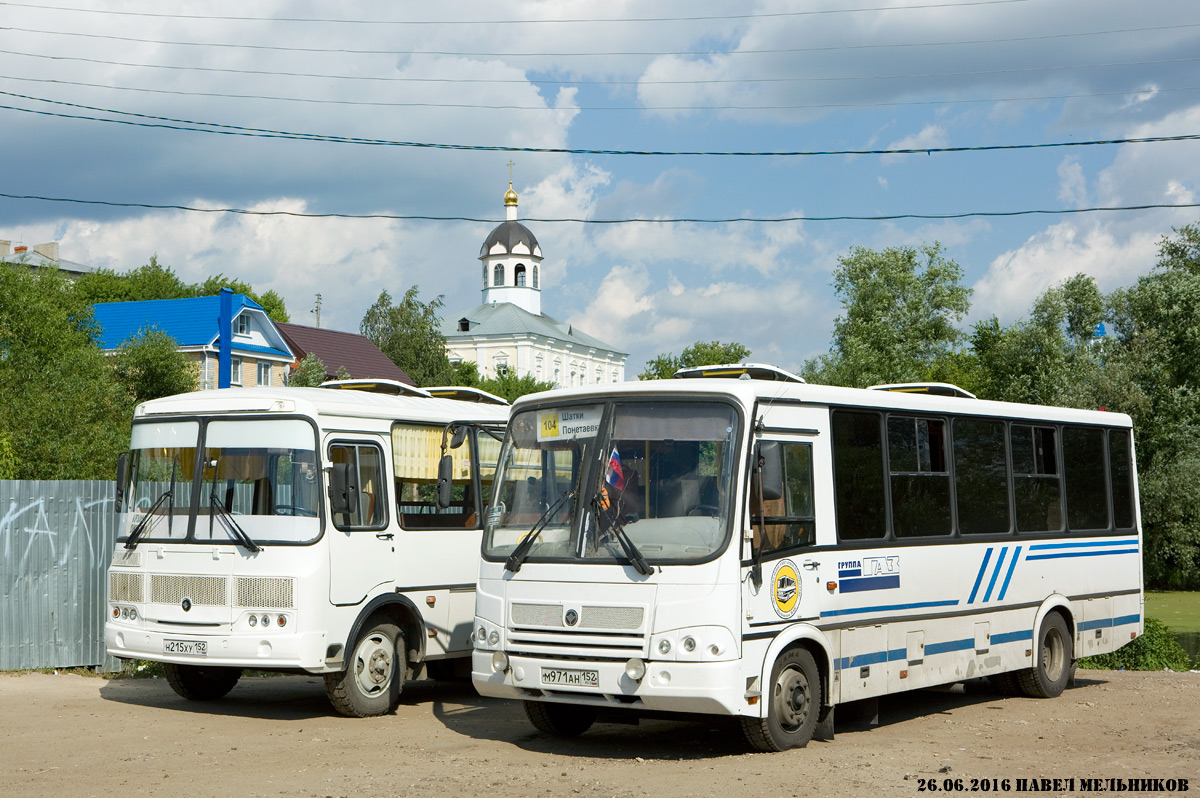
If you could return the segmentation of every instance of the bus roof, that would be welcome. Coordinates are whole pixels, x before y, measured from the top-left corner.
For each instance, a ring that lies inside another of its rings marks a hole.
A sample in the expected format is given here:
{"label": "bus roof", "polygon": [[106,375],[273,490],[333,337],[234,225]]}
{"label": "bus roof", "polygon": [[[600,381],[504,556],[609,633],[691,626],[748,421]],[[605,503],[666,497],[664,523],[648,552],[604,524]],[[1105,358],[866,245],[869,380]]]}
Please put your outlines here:
{"label": "bus roof", "polygon": [[977,399],[967,402],[955,395],[862,389],[771,380],[714,378],[694,378],[640,381],[560,389],[524,396],[514,403],[514,413],[531,404],[630,396],[696,398],[707,396],[732,398],[750,409],[757,405],[798,404],[904,410],[915,412],[976,415],[1129,427],[1132,423],[1128,415],[1097,410],[1084,410]]}
{"label": "bus roof", "polygon": [[314,416],[335,416],[398,420],[422,421],[441,424],[456,421],[506,422],[509,408],[490,404],[424,396],[403,396],[354,390],[331,390],[323,388],[264,388],[234,388],[192,392],[148,401],[139,405],[135,411],[135,420],[162,415],[179,415],[198,416],[240,414],[298,414]]}

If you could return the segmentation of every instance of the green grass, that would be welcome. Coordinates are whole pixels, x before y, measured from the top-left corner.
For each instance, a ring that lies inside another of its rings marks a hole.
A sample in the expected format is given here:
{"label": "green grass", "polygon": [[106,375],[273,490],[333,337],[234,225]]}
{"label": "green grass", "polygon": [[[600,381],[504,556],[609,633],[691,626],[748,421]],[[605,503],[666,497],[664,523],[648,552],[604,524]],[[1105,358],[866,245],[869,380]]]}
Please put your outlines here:
{"label": "green grass", "polygon": [[1145,615],[1159,620],[1174,632],[1200,632],[1200,592],[1172,591],[1168,592],[1145,592]]}

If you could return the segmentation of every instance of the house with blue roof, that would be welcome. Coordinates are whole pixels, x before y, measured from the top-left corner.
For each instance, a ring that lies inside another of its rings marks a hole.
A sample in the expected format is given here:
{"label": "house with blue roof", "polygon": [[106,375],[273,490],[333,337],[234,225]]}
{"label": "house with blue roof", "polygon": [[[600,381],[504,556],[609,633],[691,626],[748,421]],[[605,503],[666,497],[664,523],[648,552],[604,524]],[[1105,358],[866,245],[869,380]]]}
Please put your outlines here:
{"label": "house with blue roof", "polygon": [[614,346],[541,312],[542,249],[533,233],[517,219],[518,198],[511,183],[504,197],[506,220],[493,229],[480,248],[479,259],[482,263],[482,303],[449,321],[442,327],[451,362],[476,361],[480,375],[488,379],[506,371],[518,377],[528,376],[563,387],[623,382],[627,353],[619,352]]}
{"label": "house with blue roof", "polygon": [[[144,330],[157,329],[172,337],[183,353],[196,363],[200,388],[215,389],[218,383],[220,296],[209,296],[179,299],[100,303],[93,306],[95,320],[100,329],[100,347],[110,353]],[[241,293],[231,296],[231,341],[230,386],[284,386],[295,356],[283,336],[260,305]]]}

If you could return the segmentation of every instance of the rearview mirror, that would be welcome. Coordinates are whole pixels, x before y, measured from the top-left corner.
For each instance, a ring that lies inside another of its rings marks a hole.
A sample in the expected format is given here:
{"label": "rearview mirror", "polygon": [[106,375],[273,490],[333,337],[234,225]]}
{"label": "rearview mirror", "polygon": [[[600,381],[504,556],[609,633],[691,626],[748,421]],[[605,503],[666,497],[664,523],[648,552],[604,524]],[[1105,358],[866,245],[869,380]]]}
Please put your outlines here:
{"label": "rearview mirror", "polygon": [[772,500],[777,500],[783,497],[783,474],[782,451],[778,441],[760,441],[756,447],[756,459],[752,476],[752,486],[755,498],[761,494],[763,501]]}
{"label": "rearview mirror", "polygon": [[116,467],[115,498],[115,511],[119,513],[122,509],[124,496],[128,453],[123,453],[117,458]]}
{"label": "rearview mirror", "polygon": [[441,456],[438,467],[437,488],[436,504],[441,509],[449,508],[452,498],[453,459],[450,454]]}
{"label": "rearview mirror", "polygon": [[357,504],[356,497],[352,495],[357,491],[356,486],[349,484],[349,463],[335,463],[330,468],[330,477],[329,494],[332,513],[349,513]]}

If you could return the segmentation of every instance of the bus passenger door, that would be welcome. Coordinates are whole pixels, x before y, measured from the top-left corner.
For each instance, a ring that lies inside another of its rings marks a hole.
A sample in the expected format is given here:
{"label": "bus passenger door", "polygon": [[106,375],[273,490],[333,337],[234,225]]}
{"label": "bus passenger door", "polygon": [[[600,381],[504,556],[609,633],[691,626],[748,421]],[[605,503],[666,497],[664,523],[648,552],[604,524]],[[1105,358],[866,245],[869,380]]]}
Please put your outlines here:
{"label": "bus passenger door", "polygon": [[[750,557],[752,578],[745,580],[748,632],[765,631],[790,621],[813,621],[819,618],[822,574],[816,557],[806,553],[816,543],[813,466],[814,460],[813,441],[804,439],[763,439],[756,443],[757,462],[751,482],[747,535],[750,539]],[[755,587],[758,573],[761,577],[761,586]]]}
{"label": "bus passenger door", "polygon": [[331,466],[329,480],[331,529],[326,529],[330,558],[330,602],[339,605],[351,605],[362,602],[372,589],[393,579],[395,563],[393,528],[389,528],[389,508],[388,486],[382,448],[373,441],[336,440],[328,443],[327,454]]}

